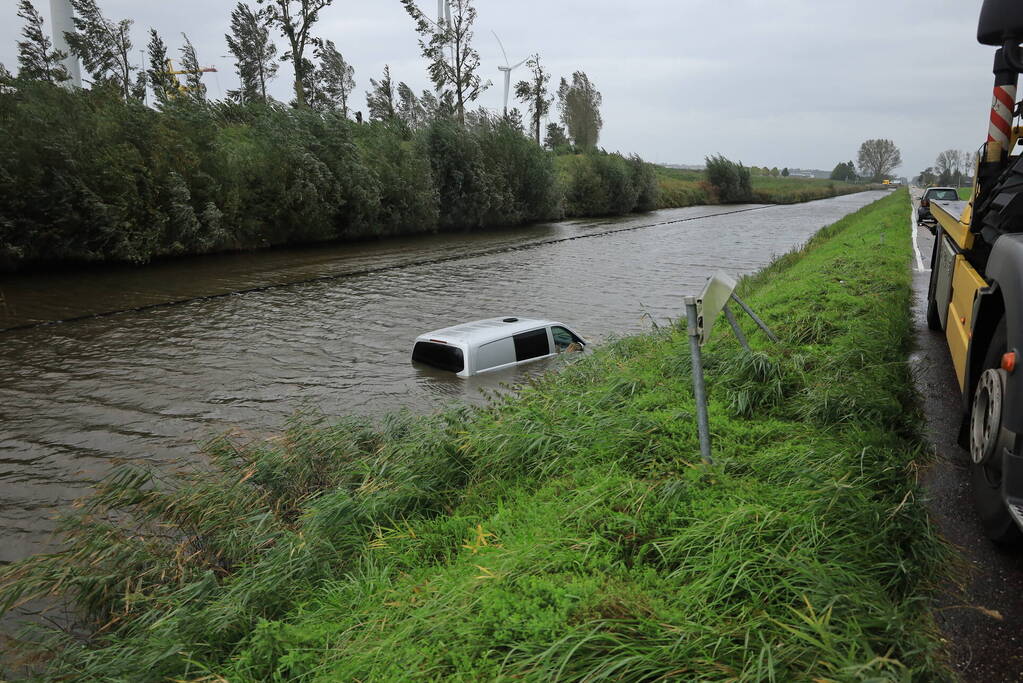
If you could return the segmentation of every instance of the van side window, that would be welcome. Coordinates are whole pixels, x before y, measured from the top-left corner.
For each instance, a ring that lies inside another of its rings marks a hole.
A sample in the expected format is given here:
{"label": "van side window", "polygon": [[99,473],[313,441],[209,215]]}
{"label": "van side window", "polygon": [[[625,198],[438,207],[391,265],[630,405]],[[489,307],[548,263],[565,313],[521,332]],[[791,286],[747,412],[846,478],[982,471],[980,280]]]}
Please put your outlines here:
{"label": "van side window", "polygon": [[582,340],[565,328],[560,326],[552,326],[551,330],[554,341],[555,347],[560,351],[567,349],[571,344],[576,343],[582,344]]}
{"label": "van side window", "polygon": [[513,336],[516,356],[518,362],[551,354],[546,328],[540,329],[515,335]]}
{"label": "van side window", "polygon": [[505,338],[497,341],[482,345],[478,349],[476,355],[476,370],[480,371],[516,362],[516,349],[511,338]]}

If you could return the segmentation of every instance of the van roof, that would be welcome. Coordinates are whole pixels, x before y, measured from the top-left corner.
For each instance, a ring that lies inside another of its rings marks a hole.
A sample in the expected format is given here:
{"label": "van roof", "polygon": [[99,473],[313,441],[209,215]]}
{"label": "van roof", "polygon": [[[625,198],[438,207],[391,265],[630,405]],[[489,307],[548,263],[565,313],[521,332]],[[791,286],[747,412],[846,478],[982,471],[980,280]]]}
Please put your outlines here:
{"label": "van roof", "polygon": [[506,316],[502,318],[494,318],[475,321],[440,329],[421,335],[416,341],[436,340],[451,343],[462,343],[474,345],[484,344],[516,334],[549,325],[558,325],[562,324],[553,321]]}

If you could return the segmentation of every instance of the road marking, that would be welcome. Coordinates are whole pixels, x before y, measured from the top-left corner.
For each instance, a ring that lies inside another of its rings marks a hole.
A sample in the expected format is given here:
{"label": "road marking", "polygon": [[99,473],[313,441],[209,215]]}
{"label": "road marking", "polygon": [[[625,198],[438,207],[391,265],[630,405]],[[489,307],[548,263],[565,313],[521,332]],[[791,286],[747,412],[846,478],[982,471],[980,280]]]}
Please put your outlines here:
{"label": "road marking", "polygon": [[914,207],[910,214],[910,224],[912,237],[912,241],[916,259],[918,272],[930,272],[930,268],[925,268],[921,252],[920,251],[918,243],[918,232],[916,210]]}

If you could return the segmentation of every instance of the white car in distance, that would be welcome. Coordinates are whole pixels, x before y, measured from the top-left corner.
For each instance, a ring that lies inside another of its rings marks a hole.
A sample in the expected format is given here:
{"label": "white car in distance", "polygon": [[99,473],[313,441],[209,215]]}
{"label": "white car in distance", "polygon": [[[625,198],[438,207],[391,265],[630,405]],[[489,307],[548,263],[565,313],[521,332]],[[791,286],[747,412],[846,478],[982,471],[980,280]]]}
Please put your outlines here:
{"label": "white car in distance", "polygon": [[464,377],[491,372],[553,356],[564,351],[582,350],[588,342],[561,322],[511,317],[475,321],[433,331],[419,336],[413,347],[412,360]]}

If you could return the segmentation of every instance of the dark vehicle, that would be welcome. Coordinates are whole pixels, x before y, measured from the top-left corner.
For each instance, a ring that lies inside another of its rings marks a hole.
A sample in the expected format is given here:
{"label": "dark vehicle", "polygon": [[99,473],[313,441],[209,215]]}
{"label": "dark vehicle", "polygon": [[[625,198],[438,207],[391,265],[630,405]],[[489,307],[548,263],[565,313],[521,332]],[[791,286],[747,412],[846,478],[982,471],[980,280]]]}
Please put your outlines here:
{"label": "dark vehicle", "polygon": [[959,201],[958,191],[954,188],[942,187],[933,187],[927,189],[921,199],[917,214],[917,225],[924,225],[926,223],[931,232],[935,232],[936,225],[930,210],[930,202],[935,200],[940,201]]}

